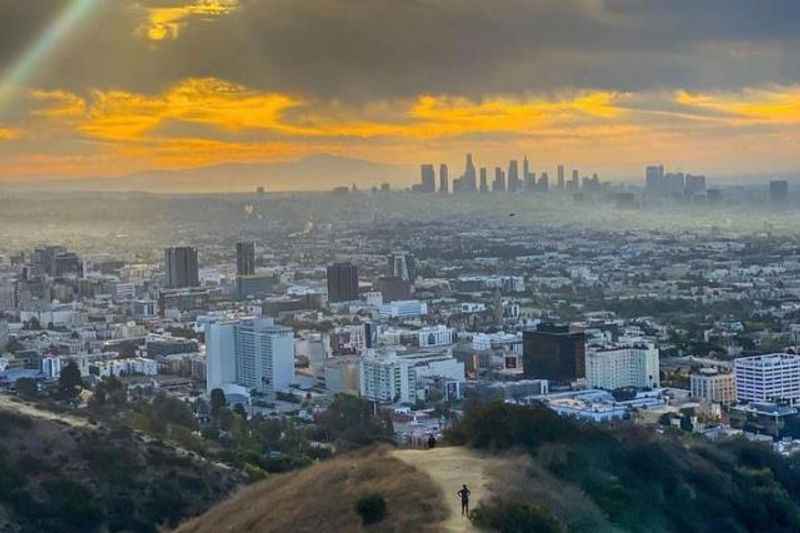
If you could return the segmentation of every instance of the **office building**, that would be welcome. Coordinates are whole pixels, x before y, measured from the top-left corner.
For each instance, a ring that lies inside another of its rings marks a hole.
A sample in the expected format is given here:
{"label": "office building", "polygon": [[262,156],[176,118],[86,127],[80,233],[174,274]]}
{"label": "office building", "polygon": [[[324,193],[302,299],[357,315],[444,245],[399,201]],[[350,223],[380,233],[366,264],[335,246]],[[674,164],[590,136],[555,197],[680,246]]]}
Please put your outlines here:
{"label": "office building", "polygon": [[685,191],[687,196],[705,195],[707,186],[706,181],[706,177],[702,175],[698,175],[686,174]]}
{"label": "office building", "polygon": [[557,188],[562,191],[565,187],[565,172],[564,165],[558,165],[557,170]]}
{"label": "office building", "polygon": [[480,170],[480,185],[479,189],[481,193],[489,192],[487,170],[484,166]]}
{"label": "office building", "polygon": [[418,191],[425,193],[432,193],[436,191],[435,182],[435,172],[433,164],[422,164],[421,167],[421,185]]}
{"label": "office building", "polygon": [[173,247],[165,249],[166,287],[172,289],[195,287],[199,286],[198,254],[196,249],[192,247]]}
{"label": "office building", "polygon": [[255,242],[240,242],[236,244],[237,267],[237,276],[251,276],[255,274]]}
{"label": "office building", "polygon": [[537,189],[542,192],[549,192],[549,178],[547,172],[543,172],[540,177],[537,184]]}
{"label": "office building", "polygon": [[714,368],[703,368],[696,372],[693,372],[690,376],[690,386],[691,396],[696,399],[710,403],[718,403],[726,405],[735,404],[737,400],[735,376],[733,372],[721,372]]}
{"label": "office building", "polygon": [[224,389],[226,385],[238,385],[252,392],[272,397],[276,391],[288,390],[294,378],[294,334],[292,329],[275,325],[272,319],[248,319],[224,321],[211,324],[206,328],[207,364],[207,392],[217,388]]}
{"label": "office building", "polygon": [[449,384],[455,384],[456,388],[462,387],[465,381],[465,372],[464,363],[459,361],[449,352],[427,353],[405,353],[387,349],[382,350],[367,350],[360,362],[360,382],[361,396],[368,400],[384,404],[399,403],[413,404],[418,400],[424,400],[435,381],[441,380]]}
{"label": "office building", "polygon": [[408,252],[402,251],[396,251],[388,256],[388,276],[393,277],[412,282],[415,281],[417,275],[416,268],[416,261],[414,255]]}
{"label": "office building", "polygon": [[517,192],[521,190],[521,183],[519,177],[518,160],[511,160],[509,163],[508,171],[507,175],[508,189],[509,192]]}
{"label": "office building", "polygon": [[734,369],[737,400],[741,402],[784,402],[794,406],[800,403],[800,355],[781,353],[775,353],[749,357],[737,358],[734,362]]}
{"label": "office building", "polygon": [[495,167],[495,178],[493,184],[492,192],[506,192],[506,179],[504,171],[499,167]]}
{"label": "office building", "polygon": [[447,194],[449,191],[449,172],[447,164],[441,164],[439,174],[440,181],[440,185],[439,192]]}
{"label": "office building", "polygon": [[411,280],[403,280],[401,277],[392,276],[388,277],[381,277],[375,281],[375,289],[381,293],[384,304],[400,300],[409,300],[412,296],[412,290],[413,286]]}
{"label": "office building", "polygon": [[574,192],[578,190],[579,188],[579,171],[576,169],[572,171],[572,178],[568,185],[569,190]]}
{"label": "office building", "polygon": [[333,303],[351,301],[355,301],[359,299],[359,283],[358,268],[354,265],[350,263],[337,263],[327,267],[327,275],[328,300]]}
{"label": "office building", "polygon": [[625,346],[603,347],[590,348],[586,354],[586,376],[589,387],[611,390],[630,387],[641,388],[654,388],[660,385],[659,351],[653,344],[641,342]]}
{"label": "office building", "polygon": [[542,324],[535,330],[527,330],[523,332],[524,370],[525,377],[540,379],[546,379],[558,382],[571,382],[586,377],[586,363],[585,359],[586,347],[585,333],[581,332],[571,332],[568,325]]}
{"label": "office building", "polygon": [[772,180],[769,185],[769,198],[771,203],[776,204],[783,204],[787,202],[789,188],[787,180]]}
{"label": "office building", "polygon": [[663,189],[664,167],[663,165],[658,165],[656,166],[647,166],[645,170],[645,187],[647,194],[656,195],[661,193]]}

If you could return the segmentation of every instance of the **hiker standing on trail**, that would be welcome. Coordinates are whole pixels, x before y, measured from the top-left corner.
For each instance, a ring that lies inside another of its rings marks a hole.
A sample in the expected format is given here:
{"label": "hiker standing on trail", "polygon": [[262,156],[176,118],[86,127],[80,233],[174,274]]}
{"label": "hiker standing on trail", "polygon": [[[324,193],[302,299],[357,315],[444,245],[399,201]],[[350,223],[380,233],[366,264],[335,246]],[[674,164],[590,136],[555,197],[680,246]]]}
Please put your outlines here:
{"label": "hiker standing on trail", "polygon": [[461,501],[461,510],[462,516],[469,516],[469,497],[471,492],[465,483],[457,493]]}

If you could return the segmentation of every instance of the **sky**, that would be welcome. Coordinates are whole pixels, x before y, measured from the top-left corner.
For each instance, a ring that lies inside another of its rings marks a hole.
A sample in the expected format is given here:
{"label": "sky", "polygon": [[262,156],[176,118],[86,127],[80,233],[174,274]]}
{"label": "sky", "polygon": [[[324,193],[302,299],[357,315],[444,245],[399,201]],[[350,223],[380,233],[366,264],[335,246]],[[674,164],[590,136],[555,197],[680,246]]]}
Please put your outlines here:
{"label": "sky", "polygon": [[564,164],[611,180],[639,178],[646,164],[663,163],[667,168],[719,177],[800,175],[800,2],[789,0],[0,0],[0,183],[121,176],[152,170],[181,170],[228,163],[270,163],[328,154],[402,165],[449,162],[452,176],[462,171],[465,152],[474,152],[478,165],[491,167],[528,155],[536,172]]}

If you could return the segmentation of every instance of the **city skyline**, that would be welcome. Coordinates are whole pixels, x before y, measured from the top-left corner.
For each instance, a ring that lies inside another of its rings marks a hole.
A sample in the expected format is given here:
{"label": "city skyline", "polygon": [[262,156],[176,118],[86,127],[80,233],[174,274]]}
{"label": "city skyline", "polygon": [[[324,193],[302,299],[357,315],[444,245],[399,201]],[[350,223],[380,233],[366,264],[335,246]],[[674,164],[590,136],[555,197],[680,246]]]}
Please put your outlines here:
{"label": "city skyline", "polygon": [[[491,16],[476,2],[401,5],[383,1],[341,10],[338,2],[308,2],[216,0],[159,1],[32,0],[5,14],[0,69],[0,183],[38,184],[54,179],[81,180],[163,171],[183,171],[230,163],[268,164],[324,154],[413,167],[421,157],[454,166],[467,151],[481,152],[487,161],[506,161],[523,152],[534,161],[566,161],[614,180],[633,179],[653,160],[718,178],[791,177],[800,174],[795,154],[800,135],[800,64],[790,22],[798,9],[795,4],[683,4],[670,8],[645,8],[641,2],[506,2],[493,9]],[[225,190],[228,173],[194,170],[183,177],[187,190]],[[284,191],[293,177],[263,171],[266,188]],[[303,189],[330,189],[324,175],[314,175]],[[414,177],[412,173],[385,176],[393,185],[407,185]],[[161,173],[155,178],[166,183],[179,178]],[[336,35],[357,35],[346,44]],[[419,46],[434,53],[418,54]]]}

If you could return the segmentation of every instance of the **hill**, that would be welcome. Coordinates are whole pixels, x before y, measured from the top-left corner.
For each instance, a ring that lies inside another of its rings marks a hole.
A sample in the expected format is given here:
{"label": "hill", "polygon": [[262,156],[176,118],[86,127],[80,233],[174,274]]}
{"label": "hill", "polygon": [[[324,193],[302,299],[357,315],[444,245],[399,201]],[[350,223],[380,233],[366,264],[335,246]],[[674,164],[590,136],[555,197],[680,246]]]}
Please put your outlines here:
{"label": "hill", "polygon": [[267,163],[233,163],[180,170],[154,170],[112,178],[104,177],[81,179],[48,180],[40,183],[50,189],[109,191],[145,191],[159,193],[253,192],[258,187],[263,186],[268,191],[312,191],[329,190],[336,186],[356,184],[360,189],[367,189],[385,182],[400,184],[414,182],[419,172],[411,167],[380,163],[359,159],[323,154],[318,154],[291,161]]}
{"label": "hill", "polygon": [[[231,533],[260,532],[327,533],[368,531],[397,532],[440,531],[439,525],[447,515],[442,492],[429,476],[391,456],[386,447],[353,453],[320,463],[297,472],[276,476],[245,488],[228,500],[178,528],[175,533]],[[386,500],[387,514],[381,523],[365,527],[355,509],[358,499],[369,494],[380,494]]]}
{"label": "hill", "polygon": [[0,409],[0,530],[4,533],[82,533],[105,532],[156,533],[161,525],[175,526],[183,519],[203,512],[244,482],[244,476],[235,471],[200,460],[156,440],[149,440],[129,430],[87,426],[60,420],[35,417]]}

